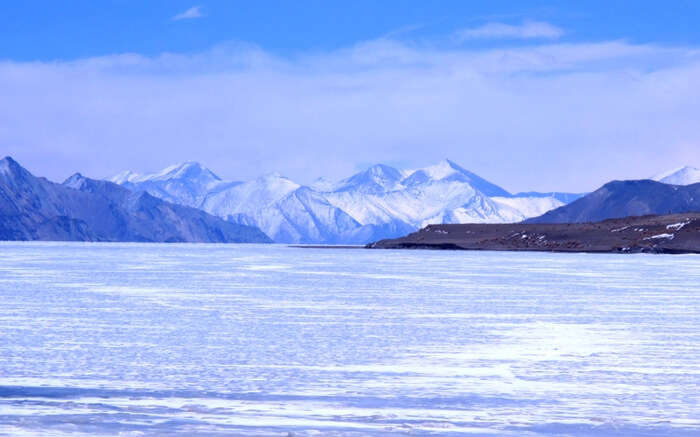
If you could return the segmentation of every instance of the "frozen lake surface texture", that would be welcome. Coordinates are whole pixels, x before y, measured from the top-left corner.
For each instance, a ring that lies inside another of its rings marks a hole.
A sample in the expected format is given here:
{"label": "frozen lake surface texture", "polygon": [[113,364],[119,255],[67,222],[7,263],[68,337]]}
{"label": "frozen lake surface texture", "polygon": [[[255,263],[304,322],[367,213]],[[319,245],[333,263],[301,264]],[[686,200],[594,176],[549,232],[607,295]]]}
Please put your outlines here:
{"label": "frozen lake surface texture", "polygon": [[32,243],[0,243],[0,435],[83,435],[384,436],[419,435],[590,436],[699,436],[700,430],[700,256],[555,254],[475,252],[297,249],[280,246]]}

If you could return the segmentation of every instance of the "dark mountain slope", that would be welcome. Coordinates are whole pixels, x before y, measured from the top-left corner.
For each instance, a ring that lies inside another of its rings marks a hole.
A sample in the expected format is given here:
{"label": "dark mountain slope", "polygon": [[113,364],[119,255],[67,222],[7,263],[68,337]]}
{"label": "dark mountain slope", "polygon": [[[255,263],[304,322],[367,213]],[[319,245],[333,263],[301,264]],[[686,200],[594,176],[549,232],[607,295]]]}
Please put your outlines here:
{"label": "dark mountain slope", "polygon": [[595,222],[612,218],[635,216],[682,213],[689,212],[700,212],[700,183],[686,186],[671,185],[649,180],[634,180],[630,181],[614,181],[606,184],[597,190],[569,204],[559,207],[540,216],[526,220],[524,223],[572,223]]}
{"label": "dark mountain slope", "polygon": [[78,174],[71,177],[62,185],[34,176],[10,157],[0,160],[0,240],[124,241],[175,242],[269,242],[269,238],[257,228],[230,223],[198,210],[168,203],[142,192],[132,192],[110,182],[87,179]]}

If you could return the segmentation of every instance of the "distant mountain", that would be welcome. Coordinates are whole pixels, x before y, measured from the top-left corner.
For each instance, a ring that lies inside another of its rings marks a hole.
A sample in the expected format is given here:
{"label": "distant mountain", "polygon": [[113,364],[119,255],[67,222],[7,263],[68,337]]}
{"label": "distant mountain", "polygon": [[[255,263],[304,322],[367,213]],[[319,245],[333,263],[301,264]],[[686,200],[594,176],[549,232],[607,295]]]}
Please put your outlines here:
{"label": "distant mountain", "polygon": [[233,222],[258,226],[277,242],[298,243],[361,243],[352,237],[353,232],[362,226],[344,212],[330,204],[323,195],[307,187],[303,187],[277,174],[262,177],[218,192],[207,197],[200,207],[204,210]]}
{"label": "distant mountain", "polygon": [[[251,215],[280,201],[298,189],[300,185],[281,175],[273,173],[242,183],[230,185],[226,188],[216,190],[208,194],[198,206],[202,209],[220,217],[229,218],[238,215]],[[148,190],[148,186],[139,186],[139,188]]]}
{"label": "distant mountain", "polygon": [[499,196],[506,197],[511,195],[506,190],[464,169],[450,160],[446,159],[438,164],[420,169],[415,171],[402,181],[403,185],[407,187],[426,184],[426,182],[435,181],[460,182],[469,184],[472,187],[487,196]]}
{"label": "distant mountain", "polygon": [[111,181],[131,190],[143,190],[163,200],[170,202],[192,207],[199,207],[206,195],[223,185],[227,187],[241,183],[233,182],[223,183],[220,178],[208,169],[195,162],[187,162],[182,164],[171,166],[158,173],[149,175],[141,175],[128,171],[119,174],[111,179]]}
{"label": "distant mountain", "polygon": [[416,229],[430,223],[468,223],[517,222],[527,217],[539,215],[564,203],[552,198],[543,199],[532,197],[514,199],[512,195],[502,188],[464,169],[450,160],[445,160],[435,165],[412,171],[402,171],[383,165],[377,165],[340,182],[333,191],[324,193],[329,202],[344,210],[361,224],[377,226],[392,222],[396,229]]}
{"label": "distant mountain", "polygon": [[686,186],[672,185],[650,180],[634,180],[632,181],[614,181],[606,184],[597,190],[569,204],[550,211],[538,217],[526,220],[525,223],[559,223],[594,222],[612,218],[619,218],[633,216],[670,214],[690,212],[700,212],[700,183]]}
{"label": "distant mountain", "polygon": [[[516,195],[509,197],[492,197],[491,199],[500,205],[508,207],[517,212],[518,216],[523,218],[535,217],[568,203],[560,200],[556,196],[538,195],[523,196]],[[515,222],[520,220],[517,219],[513,220],[508,220]]]}
{"label": "distant mountain", "polygon": [[511,196],[517,198],[553,198],[564,204],[572,202],[586,195],[588,193],[578,193],[556,192],[536,192],[533,191],[529,192],[520,192]]}
{"label": "distant mountain", "polygon": [[659,182],[676,185],[688,185],[698,183],[700,183],[700,169],[688,166],[676,169],[656,175],[652,179]]}
{"label": "distant mountain", "polygon": [[339,182],[331,191],[339,192],[352,191],[370,194],[374,194],[397,190],[402,188],[401,182],[405,176],[397,169],[382,164],[378,164]]}
{"label": "distant mountain", "polygon": [[435,165],[412,171],[405,171],[381,164],[375,165],[348,178],[335,182],[320,178],[309,186],[302,186],[278,174],[271,174],[243,183],[222,181],[199,164],[189,163],[170,167],[157,174],[141,176],[126,172],[111,179],[134,191],[143,190],[157,197],[198,208],[232,222],[257,226],[277,242],[291,243],[362,244],[381,238],[388,238],[405,234],[429,223],[500,222],[516,222],[528,217],[539,215],[564,203],[552,195],[514,196],[502,188],[468,171],[451,161],[445,160]]}
{"label": "distant mountain", "polygon": [[408,228],[416,229],[428,223],[459,222],[517,221],[521,216],[512,207],[500,205],[473,185],[478,185],[492,193],[499,193],[509,196],[506,191],[463,169],[449,160],[445,160],[439,164],[410,172],[406,175],[398,170],[384,165],[378,165],[340,182],[335,191],[324,193],[329,202],[343,210],[363,225],[380,225],[386,223],[394,223],[403,229]]}
{"label": "distant mountain", "polygon": [[110,182],[88,179],[77,173],[60,185],[34,176],[10,157],[0,160],[0,239],[5,240],[123,241],[164,242],[270,242],[269,238],[257,228],[230,223],[196,209],[169,203],[143,192],[134,192]]}

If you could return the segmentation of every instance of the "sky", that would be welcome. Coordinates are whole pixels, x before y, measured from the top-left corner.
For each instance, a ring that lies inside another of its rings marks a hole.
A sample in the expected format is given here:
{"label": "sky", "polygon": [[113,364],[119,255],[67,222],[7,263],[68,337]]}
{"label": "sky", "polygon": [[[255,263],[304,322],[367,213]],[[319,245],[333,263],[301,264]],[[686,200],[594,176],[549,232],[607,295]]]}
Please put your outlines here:
{"label": "sky", "polygon": [[127,169],[148,174],[182,161],[199,161],[226,180],[244,180],[275,171],[306,184],[319,177],[338,180],[377,162],[404,168],[423,167],[447,158],[511,191],[589,191],[612,179],[644,178],[680,165],[700,166],[700,1],[410,1],[245,1],[117,0],[60,2],[27,0],[2,3],[0,14],[0,155],[11,155],[32,172],[60,182],[75,171],[101,179]]}

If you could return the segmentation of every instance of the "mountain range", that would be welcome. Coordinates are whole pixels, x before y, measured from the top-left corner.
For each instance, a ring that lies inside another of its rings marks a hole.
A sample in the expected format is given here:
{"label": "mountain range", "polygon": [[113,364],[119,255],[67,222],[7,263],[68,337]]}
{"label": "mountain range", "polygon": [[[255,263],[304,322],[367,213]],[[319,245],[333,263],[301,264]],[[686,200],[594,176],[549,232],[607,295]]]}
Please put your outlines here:
{"label": "mountain range", "polygon": [[571,203],[552,210],[538,217],[526,220],[525,223],[572,223],[595,222],[610,219],[634,216],[674,214],[700,211],[700,182],[688,185],[673,185],[652,180],[629,180],[627,181],[612,181],[591,193]]}
{"label": "mountain range", "polygon": [[218,242],[222,243],[243,242],[265,243],[272,241],[257,228],[229,222],[194,208],[167,202],[142,191],[132,191],[111,182],[86,178],[79,174],[73,175],[61,185],[33,175],[10,157],[0,160],[0,240],[121,241],[148,242]]}
{"label": "mountain range", "polygon": [[88,179],[77,173],[59,184],[34,176],[9,157],[0,161],[0,240],[25,240],[251,242],[359,244],[405,235],[429,224],[452,223],[512,223],[524,221],[535,223],[585,222],[635,215],[699,211],[700,183],[700,170],[685,167],[641,181],[614,181],[589,194],[525,192],[514,194],[448,160],[418,170],[400,170],[380,163],[340,181],[320,179],[306,187],[274,172],[249,181],[226,181],[195,161],[174,165],[154,174],[141,175],[128,171],[107,180]]}
{"label": "mountain range", "polygon": [[445,160],[435,165],[415,170],[400,170],[380,163],[338,182],[321,179],[305,187],[275,172],[250,181],[225,181],[197,162],[189,162],[169,167],[158,173],[141,175],[128,171],[116,175],[111,181],[133,191],[143,191],[167,201],[200,209],[231,222],[258,227],[275,241],[285,243],[362,244],[379,239],[403,235],[429,223],[499,223],[516,222],[539,215],[578,198],[582,194],[568,193],[530,193],[513,194],[449,160]]}

